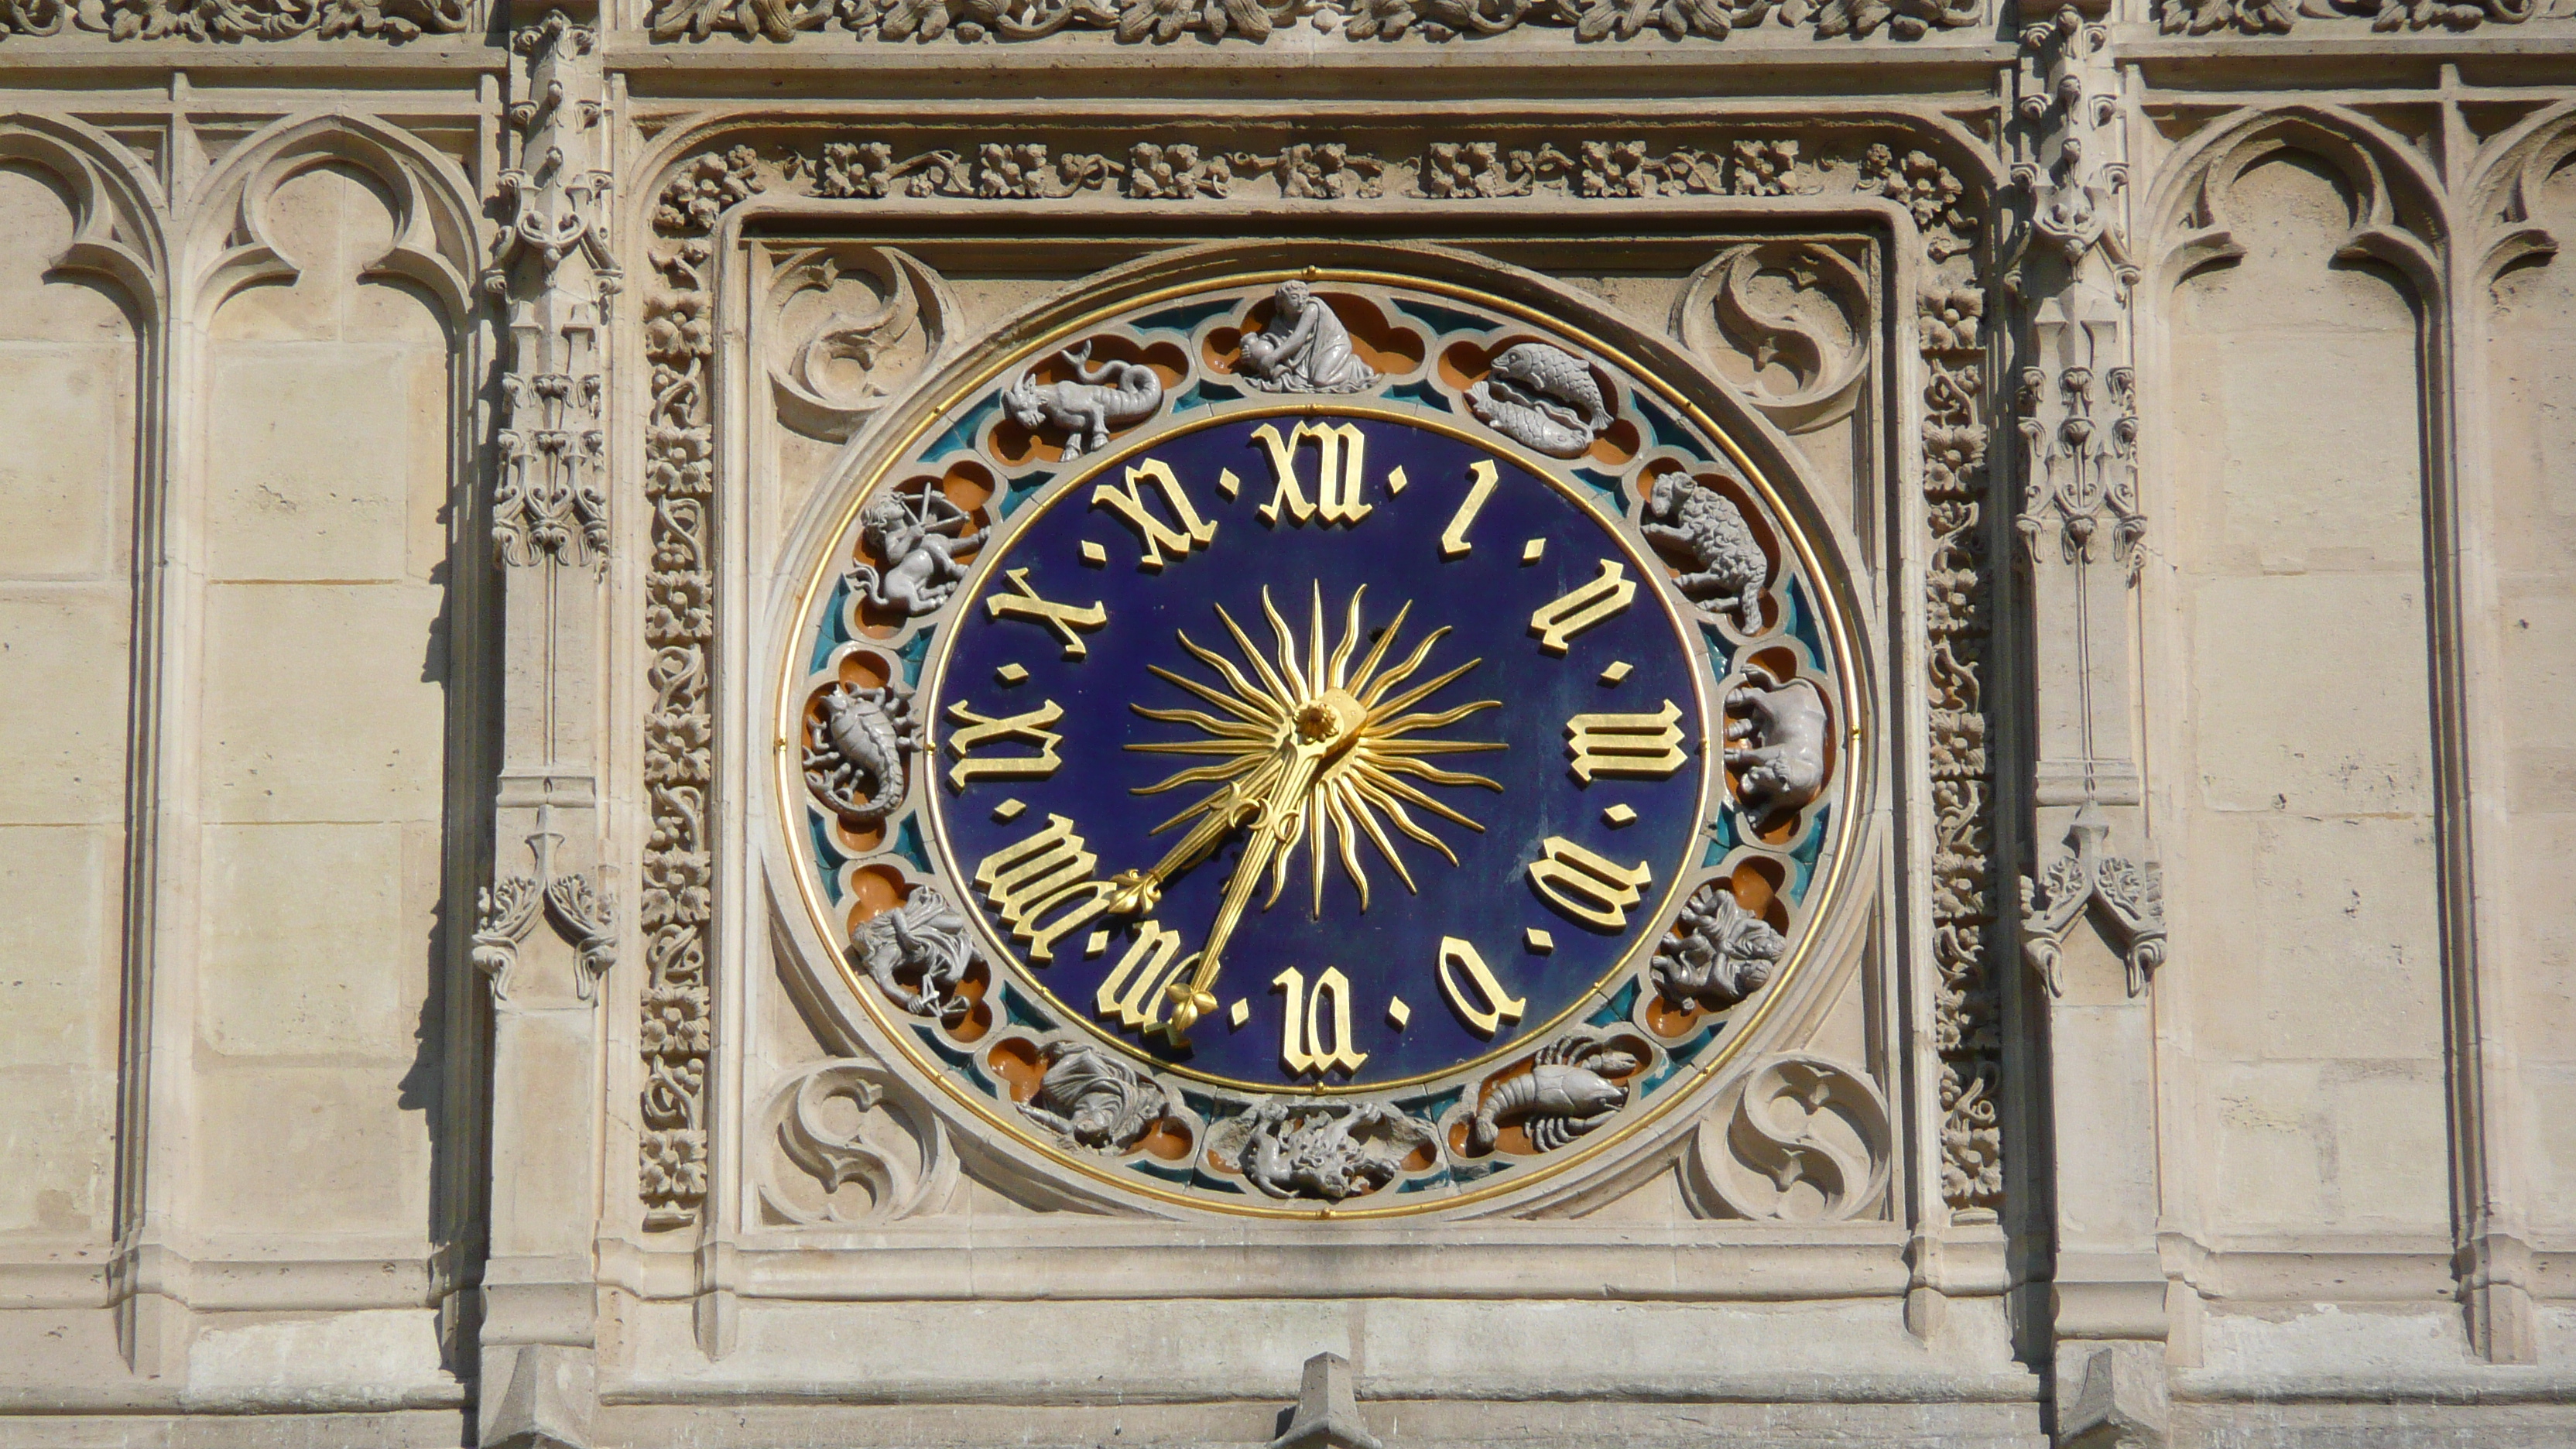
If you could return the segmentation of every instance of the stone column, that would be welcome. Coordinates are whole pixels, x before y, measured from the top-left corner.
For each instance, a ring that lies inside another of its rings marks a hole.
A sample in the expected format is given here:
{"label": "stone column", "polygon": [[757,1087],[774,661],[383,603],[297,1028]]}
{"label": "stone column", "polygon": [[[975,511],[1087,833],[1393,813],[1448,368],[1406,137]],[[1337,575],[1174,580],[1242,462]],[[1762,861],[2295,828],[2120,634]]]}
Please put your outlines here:
{"label": "stone column", "polygon": [[2031,875],[2022,881],[2023,952],[2044,988],[2053,1223],[2054,1431],[2060,1444],[2147,1445],[2165,1442],[2165,1278],[2158,1256],[2157,1132],[2151,975],[2165,953],[2160,882],[2147,834],[2132,725],[2132,600],[2145,522],[2139,507],[2131,305],[2138,274],[2124,247],[2125,170],[2117,79],[2100,14],[2075,6],[2026,13],[2014,99],[2012,184],[2030,203],[2006,280],[2020,295],[2021,353],[2016,381],[2023,489],[2017,526],[2029,575],[2034,765]]}
{"label": "stone column", "polygon": [[482,896],[473,954],[494,995],[489,1236],[480,1338],[479,1441],[484,1447],[585,1445],[595,1393],[593,1244],[600,1192],[602,1071],[601,978],[615,959],[615,905],[599,869],[603,572],[609,535],[603,468],[604,329],[620,277],[605,236],[608,173],[594,15],[554,8],[515,30],[507,145],[514,153],[497,186],[502,228],[485,284],[507,315],[491,514],[500,588],[504,656],[493,884]]}

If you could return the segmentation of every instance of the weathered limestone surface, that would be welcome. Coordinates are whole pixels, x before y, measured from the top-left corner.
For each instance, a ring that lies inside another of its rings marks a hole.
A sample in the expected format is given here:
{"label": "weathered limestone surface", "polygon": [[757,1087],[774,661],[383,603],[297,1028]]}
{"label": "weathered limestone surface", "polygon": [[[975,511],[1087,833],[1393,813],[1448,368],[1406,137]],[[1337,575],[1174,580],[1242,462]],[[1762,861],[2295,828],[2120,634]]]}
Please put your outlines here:
{"label": "weathered limestone surface", "polygon": [[[2537,1445],[2576,1433],[2576,258],[2576,16],[2563,5],[1975,4],[821,3],[111,4],[0,16],[0,753],[0,1445],[1417,1445]],[[1867,887],[1698,1116],[1512,1215],[1268,1222],[1107,1198],[950,1116],[884,1056],[795,898],[767,721],[792,661],[791,596],[849,505],[874,424],[1051,299],[1197,244],[1246,244],[1279,264],[1358,239],[1519,269],[1532,305],[1602,308],[1715,378],[1853,574],[1872,698]],[[1765,1156],[1744,1095],[1756,1060],[1825,1063],[1843,1094],[1764,1107],[1887,1185],[1850,1204]],[[903,333],[870,259],[892,248],[927,276]]]}

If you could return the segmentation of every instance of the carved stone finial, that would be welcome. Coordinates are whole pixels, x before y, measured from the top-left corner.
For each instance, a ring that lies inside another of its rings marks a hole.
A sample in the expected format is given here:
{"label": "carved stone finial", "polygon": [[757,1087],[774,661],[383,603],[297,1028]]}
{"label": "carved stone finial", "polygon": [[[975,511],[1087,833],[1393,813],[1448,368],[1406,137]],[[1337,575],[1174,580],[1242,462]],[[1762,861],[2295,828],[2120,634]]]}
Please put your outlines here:
{"label": "carved stone finial", "polygon": [[1300,1396],[1287,1430],[1271,1442],[1269,1449],[1384,1449],[1380,1440],[1370,1433],[1356,1406],[1354,1383],[1350,1362],[1337,1354],[1319,1353],[1306,1360]]}
{"label": "carved stone finial", "polygon": [[2036,879],[2025,877],[2021,883],[2026,958],[2045,980],[2052,995],[2063,995],[2057,964],[2065,941],[2089,907],[2098,903],[2107,935],[2123,954],[2129,996],[2141,994],[2147,977],[2164,960],[2166,935],[2161,894],[2161,867],[2154,860],[2136,861],[2108,854],[2104,848],[2111,827],[2094,802],[2087,800],[2079,810],[2068,834],[2074,849],[2046,867]]}

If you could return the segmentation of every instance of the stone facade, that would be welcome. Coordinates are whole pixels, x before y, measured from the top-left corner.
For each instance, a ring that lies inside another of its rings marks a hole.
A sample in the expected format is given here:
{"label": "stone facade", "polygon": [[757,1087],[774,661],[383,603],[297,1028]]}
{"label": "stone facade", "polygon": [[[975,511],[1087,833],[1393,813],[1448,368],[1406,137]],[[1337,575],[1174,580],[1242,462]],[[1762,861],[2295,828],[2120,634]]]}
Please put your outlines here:
{"label": "stone facade", "polygon": [[[2560,0],[1660,0],[643,0],[520,7],[498,0],[16,0],[0,16],[0,369],[17,401],[0,569],[0,868],[15,887],[0,978],[0,1445],[1254,1445],[2535,1445],[2576,1433],[2576,726],[2576,271],[2576,11]],[[848,947],[800,904],[806,814],[779,699],[813,668],[802,591],[914,424],[1068,317],[1229,268],[1409,278],[1507,300],[1688,382],[1851,603],[1844,885],[1677,1106],[1539,1186],[1400,1216],[1248,1216],[1107,1191],[971,1113],[889,1040]]]}

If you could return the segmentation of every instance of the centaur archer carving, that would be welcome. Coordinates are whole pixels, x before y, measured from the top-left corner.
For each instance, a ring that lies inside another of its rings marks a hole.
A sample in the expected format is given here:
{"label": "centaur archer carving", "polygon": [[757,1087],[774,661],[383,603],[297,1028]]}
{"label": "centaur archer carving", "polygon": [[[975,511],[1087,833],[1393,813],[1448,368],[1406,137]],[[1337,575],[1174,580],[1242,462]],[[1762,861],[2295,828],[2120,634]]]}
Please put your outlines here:
{"label": "centaur archer carving", "polygon": [[985,539],[965,510],[930,486],[915,491],[893,490],[870,502],[862,515],[863,538],[868,550],[885,563],[883,568],[864,562],[853,564],[845,573],[852,591],[879,608],[893,608],[912,618],[934,612],[955,592],[966,572],[958,556],[971,552]]}

